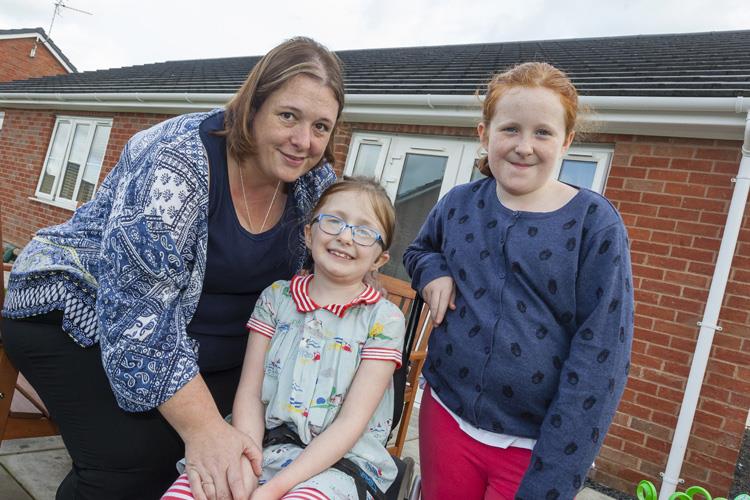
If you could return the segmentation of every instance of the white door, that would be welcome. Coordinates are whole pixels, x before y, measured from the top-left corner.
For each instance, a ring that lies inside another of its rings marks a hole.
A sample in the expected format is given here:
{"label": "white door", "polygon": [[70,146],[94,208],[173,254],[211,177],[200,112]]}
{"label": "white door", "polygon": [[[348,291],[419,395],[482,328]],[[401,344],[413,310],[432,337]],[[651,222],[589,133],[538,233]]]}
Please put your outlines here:
{"label": "white door", "polygon": [[408,276],[403,267],[402,260],[404,249],[413,241],[429,212],[438,200],[454,186],[470,180],[478,146],[477,140],[434,137],[401,136],[361,133],[353,135],[344,175],[362,175],[377,177],[388,193],[396,208],[397,229],[390,251],[392,260],[381,270],[385,274],[407,280]]}

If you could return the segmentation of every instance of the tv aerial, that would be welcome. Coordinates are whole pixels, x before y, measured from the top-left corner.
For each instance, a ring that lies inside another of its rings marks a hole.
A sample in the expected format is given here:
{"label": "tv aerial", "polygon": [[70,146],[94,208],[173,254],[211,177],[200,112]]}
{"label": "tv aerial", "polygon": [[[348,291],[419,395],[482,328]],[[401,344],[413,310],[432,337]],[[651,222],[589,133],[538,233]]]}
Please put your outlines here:
{"label": "tv aerial", "polygon": [[[62,9],[67,9],[75,12],[82,13],[89,15],[93,15],[92,13],[87,11],[69,6],[65,4],[63,0],[58,0],[54,2],[54,6],[55,6],[49,28],[47,31],[46,36],[48,40],[50,39],[52,30],[55,20],[59,16],[61,16],[60,11]],[[41,37],[37,36],[31,51],[29,55],[31,58],[35,57],[36,52],[38,43]]]}
{"label": "tv aerial", "polygon": [[82,13],[89,15],[93,15],[92,13],[87,11],[69,6],[64,3],[63,0],[58,0],[54,3],[55,7],[51,21],[50,26],[47,32],[47,36],[50,37],[52,30],[56,17],[60,16],[60,9],[67,9],[75,12]]}

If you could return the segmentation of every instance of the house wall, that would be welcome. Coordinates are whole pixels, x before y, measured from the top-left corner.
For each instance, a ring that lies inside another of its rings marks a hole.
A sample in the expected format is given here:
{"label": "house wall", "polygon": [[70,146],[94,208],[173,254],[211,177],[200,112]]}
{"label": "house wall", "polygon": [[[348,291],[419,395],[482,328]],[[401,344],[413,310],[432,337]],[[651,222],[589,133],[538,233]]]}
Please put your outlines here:
{"label": "house wall", "polygon": [[[586,137],[586,141],[614,145],[614,154],[605,194],[619,209],[630,233],[636,300],[635,335],[631,373],[623,399],[592,474],[593,479],[619,490],[632,493],[640,479],[649,479],[659,485],[659,474],[665,466],[697,336],[696,322],[701,319],[732,191],[731,179],[738,169],[741,142],[597,134]],[[715,495],[726,495],[730,488],[750,402],[750,215],[745,216],[720,317],[721,332],[716,334],[682,474],[687,486],[702,485]],[[8,241],[23,245],[37,228],[66,220],[72,212],[29,200],[34,193],[56,116],[54,112],[6,109],[5,123],[0,133],[0,177],[5,181],[0,192],[3,232]],[[342,171],[354,129],[409,134],[474,137],[472,128],[391,125],[352,123],[341,126],[334,140],[337,170]],[[76,113],[76,115],[113,117],[113,127],[100,178],[111,169],[127,139],[135,132],[166,118],[162,115],[119,113],[112,114]]]}
{"label": "house wall", "polygon": [[35,57],[29,57],[35,42],[34,36],[27,38],[0,39],[0,82],[63,74],[69,73],[41,41],[37,45]]}
{"label": "house wall", "polygon": [[[0,177],[2,184],[0,191],[0,204],[2,208],[3,236],[6,242],[19,246],[25,245],[39,228],[63,222],[72,216],[72,211],[33,199],[41,171],[46,156],[57,115],[53,110],[38,111],[0,108],[5,114],[3,126],[0,130]],[[114,119],[97,187],[116,162],[127,140],[135,133],[165,119],[167,115],[123,113],[65,112],[64,115],[85,116],[100,116]]]}

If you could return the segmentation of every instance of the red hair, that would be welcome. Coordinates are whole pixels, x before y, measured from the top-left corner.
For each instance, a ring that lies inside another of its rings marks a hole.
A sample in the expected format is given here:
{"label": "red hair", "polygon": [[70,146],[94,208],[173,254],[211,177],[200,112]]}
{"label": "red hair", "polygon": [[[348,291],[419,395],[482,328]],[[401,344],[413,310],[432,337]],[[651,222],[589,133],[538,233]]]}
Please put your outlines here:
{"label": "red hair", "polygon": [[[483,106],[483,121],[485,128],[489,126],[495,112],[496,105],[500,98],[508,91],[516,87],[545,88],[554,92],[558,95],[563,106],[566,131],[566,135],[570,134],[575,128],[577,119],[578,101],[578,94],[576,88],[564,72],[547,63],[541,62],[528,62],[513,67],[506,71],[493,77],[488,84],[486,95]],[[489,168],[487,156],[480,158],[478,168],[482,174],[492,176]]]}

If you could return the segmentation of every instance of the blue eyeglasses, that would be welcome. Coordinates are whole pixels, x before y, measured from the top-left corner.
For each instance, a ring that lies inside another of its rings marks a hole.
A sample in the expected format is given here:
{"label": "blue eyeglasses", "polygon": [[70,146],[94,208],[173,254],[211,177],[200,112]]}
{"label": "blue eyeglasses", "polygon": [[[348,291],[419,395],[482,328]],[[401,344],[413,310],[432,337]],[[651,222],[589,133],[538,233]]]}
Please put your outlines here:
{"label": "blue eyeglasses", "polygon": [[380,233],[369,227],[361,225],[352,225],[340,218],[336,216],[328,214],[318,214],[312,221],[313,224],[318,223],[320,229],[324,232],[331,235],[338,235],[347,228],[351,228],[352,239],[355,243],[362,246],[369,247],[373,245],[377,242],[385,249],[385,245],[383,239]]}

